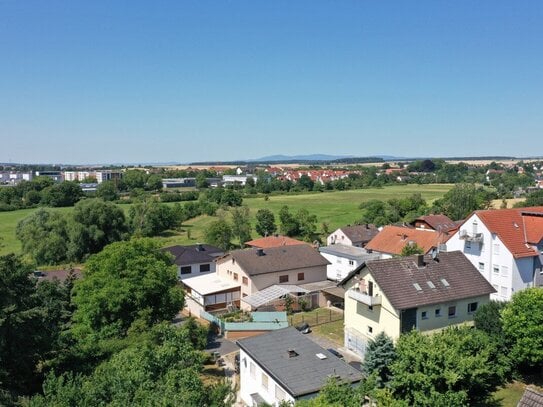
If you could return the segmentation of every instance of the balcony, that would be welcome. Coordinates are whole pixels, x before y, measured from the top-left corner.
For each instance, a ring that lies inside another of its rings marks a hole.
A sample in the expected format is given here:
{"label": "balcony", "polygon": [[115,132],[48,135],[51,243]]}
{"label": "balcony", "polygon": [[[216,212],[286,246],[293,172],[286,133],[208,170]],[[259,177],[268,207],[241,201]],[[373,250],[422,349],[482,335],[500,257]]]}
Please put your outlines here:
{"label": "balcony", "polygon": [[382,297],[380,296],[370,296],[366,293],[353,289],[349,289],[347,292],[350,298],[362,303],[368,305],[368,306],[381,305]]}
{"label": "balcony", "polygon": [[470,234],[465,230],[460,230],[459,237],[461,239],[466,241],[478,243],[482,243],[483,241],[483,234],[481,233]]}

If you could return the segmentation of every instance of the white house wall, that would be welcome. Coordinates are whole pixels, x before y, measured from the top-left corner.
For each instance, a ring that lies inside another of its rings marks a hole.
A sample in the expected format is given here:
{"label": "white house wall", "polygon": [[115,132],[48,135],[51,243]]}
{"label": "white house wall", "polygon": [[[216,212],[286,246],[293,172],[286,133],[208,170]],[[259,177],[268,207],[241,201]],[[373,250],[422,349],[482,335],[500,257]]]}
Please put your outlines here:
{"label": "white house wall", "polygon": [[343,233],[341,229],[338,229],[335,231],[327,237],[327,244],[328,246],[336,244],[342,244],[347,246],[351,246],[353,245],[351,240]]}
{"label": "white house wall", "polygon": [[[215,262],[213,261],[209,263],[202,263],[194,264],[190,265],[191,269],[191,272],[186,274],[181,274],[181,267],[185,267],[189,265],[179,266],[178,267],[178,276],[179,280],[183,280],[187,278],[204,275],[208,274],[215,273],[216,267]],[[207,264],[211,265],[210,266],[210,271],[206,272],[200,272],[200,267],[201,265],[205,265]]]}
{"label": "white house wall", "polygon": [[[272,377],[267,374],[242,348],[240,351],[240,397],[247,406],[254,406],[250,394],[258,393],[269,405],[277,406],[281,400],[284,400],[294,404],[295,399],[282,387],[275,382]],[[268,378],[268,386],[266,390],[262,384],[262,376],[264,373]],[[277,396],[284,394],[284,399],[278,399]],[[251,364],[254,370],[252,371]]]}
{"label": "white house wall", "polygon": [[[491,299],[500,300],[510,300],[512,293],[519,291],[532,285],[533,281],[533,258],[524,258],[515,260],[513,256],[497,235],[490,232],[478,216],[475,214],[468,219],[454,235],[450,238],[446,244],[448,251],[460,250],[481,273],[494,288],[496,289],[497,293],[491,295]],[[460,238],[460,231],[465,230],[469,235],[473,235],[473,222],[477,221],[477,233],[482,233],[483,237],[483,244],[473,242],[469,243]]]}
{"label": "white house wall", "polygon": [[343,257],[321,252],[320,254],[325,258],[331,263],[327,267],[327,279],[335,281],[339,281],[345,278],[349,273],[360,265],[358,261],[350,259]]}

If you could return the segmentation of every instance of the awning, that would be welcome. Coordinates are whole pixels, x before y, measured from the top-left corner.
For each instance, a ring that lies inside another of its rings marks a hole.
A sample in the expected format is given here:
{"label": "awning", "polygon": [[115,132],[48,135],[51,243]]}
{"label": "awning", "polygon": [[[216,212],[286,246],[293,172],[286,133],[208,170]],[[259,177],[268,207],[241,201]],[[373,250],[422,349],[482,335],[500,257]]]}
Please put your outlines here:
{"label": "awning", "polygon": [[345,295],[345,291],[343,288],[339,287],[331,287],[323,290],[321,290],[325,293],[332,295],[336,297],[339,297],[343,299]]}
{"label": "awning", "polygon": [[242,298],[242,301],[250,305],[254,308],[257,308],[279,298],[291,293],[300,293],[305,294],[310,291],[295,285],[273,285],[252,295]]}

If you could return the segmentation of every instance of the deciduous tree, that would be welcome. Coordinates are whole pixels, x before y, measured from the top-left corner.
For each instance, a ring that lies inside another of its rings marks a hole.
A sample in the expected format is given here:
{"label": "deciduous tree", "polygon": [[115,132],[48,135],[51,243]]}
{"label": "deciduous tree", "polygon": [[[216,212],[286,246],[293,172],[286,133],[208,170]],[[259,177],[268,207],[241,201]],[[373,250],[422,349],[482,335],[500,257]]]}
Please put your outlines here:
{"label": "deciduous tree", "polygon": [[256,214],[256,224],[255,228],[257,233],[262,236],[268,236],[273,234],[277,229],[275,222],[275,218],[274,213],[267,209],[259,209]]}

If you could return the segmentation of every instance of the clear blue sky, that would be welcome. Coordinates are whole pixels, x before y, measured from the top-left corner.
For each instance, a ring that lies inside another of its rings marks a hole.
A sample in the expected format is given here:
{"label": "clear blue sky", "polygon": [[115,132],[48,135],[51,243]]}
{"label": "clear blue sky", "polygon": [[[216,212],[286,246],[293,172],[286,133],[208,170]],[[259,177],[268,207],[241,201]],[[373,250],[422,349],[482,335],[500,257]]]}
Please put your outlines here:
{"label": "clear blue sky", "polygon": [[306,154],[315,153],[367,155],[384,154],[407,156],[543,155],[543,1],[365,1],[291,1],[224,1],[0,0],[0,161],[67,163],[149,162],[243,159],[276,154]]}

